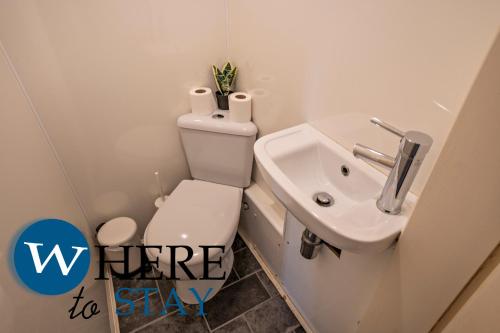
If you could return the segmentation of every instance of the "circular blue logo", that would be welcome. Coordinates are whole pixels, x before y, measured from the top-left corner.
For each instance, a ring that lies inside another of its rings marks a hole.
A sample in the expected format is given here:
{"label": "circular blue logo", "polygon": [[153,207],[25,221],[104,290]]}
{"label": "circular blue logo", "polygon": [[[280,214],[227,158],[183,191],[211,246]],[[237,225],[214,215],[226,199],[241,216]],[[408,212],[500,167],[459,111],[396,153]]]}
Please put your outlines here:
{"label": "circular blue logo", "polygon": [[46,295],[57,295],[65,293],[78,286],[87,274],[90,263],[90,249],[86,240],[81,231],[71,224],[65,221],[56,219],[47,219],[33,223],[22,232],[14,245],[13,260],[14,267],[19,278],[30,289],[38,293]]}

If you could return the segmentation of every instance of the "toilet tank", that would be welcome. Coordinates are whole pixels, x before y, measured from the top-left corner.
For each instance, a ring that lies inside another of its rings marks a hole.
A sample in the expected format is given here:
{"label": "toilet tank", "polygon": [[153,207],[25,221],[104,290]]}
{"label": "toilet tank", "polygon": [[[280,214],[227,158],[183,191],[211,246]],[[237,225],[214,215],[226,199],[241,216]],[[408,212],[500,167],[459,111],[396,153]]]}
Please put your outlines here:
{"label": "toilet tank", "polygon": [[219,111],[209,115],[200,115],[191,113],[180,116],[177,121],[185,153],[192,177],[196,179],[243,188],[250,184],[253,161],[253,147],[256,137],[257,129],[254,123],[250,122],[238,123],[229,120],[228,112]]}

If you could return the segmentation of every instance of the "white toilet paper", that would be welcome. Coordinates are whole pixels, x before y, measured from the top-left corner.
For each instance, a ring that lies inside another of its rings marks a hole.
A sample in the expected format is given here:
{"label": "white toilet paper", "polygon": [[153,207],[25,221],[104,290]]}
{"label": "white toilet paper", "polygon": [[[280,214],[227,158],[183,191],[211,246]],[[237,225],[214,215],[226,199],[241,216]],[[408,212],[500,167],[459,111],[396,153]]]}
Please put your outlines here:
{"label": "white toilet paper", "polygon": [[189,92],[190,96],[190,101],[192,112],[196,114],[207,115],[213,112],[216,108],[216,104],[214,96],[211,89],[206,87],[196,87]]}
{"label": "white toilet paper", "polygon": [[247,122],[251,120],[251,95],[241,92],[236,92],[229,95],[229,110],[230,120],[237,122]]}

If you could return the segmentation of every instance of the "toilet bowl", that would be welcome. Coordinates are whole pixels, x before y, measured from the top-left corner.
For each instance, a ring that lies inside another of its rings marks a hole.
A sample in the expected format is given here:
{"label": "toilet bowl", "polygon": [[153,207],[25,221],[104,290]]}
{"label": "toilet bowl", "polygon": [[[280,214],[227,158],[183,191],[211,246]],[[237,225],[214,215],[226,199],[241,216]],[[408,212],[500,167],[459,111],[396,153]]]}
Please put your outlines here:
{"label": "toilet bowl", "polygon": [[[203,250],[199,245],[224,246],[224,252],[219,249],[210,249],[208,259],[214,262],[222,257],[222,265],[210,264],[209,277],[226,277],[220,280],[191,280],[181,267],[175,265],[176,276],[180,280],[174,280],[177,294],[185,303],[194,304],[198,302],[190,288],[194,288],[202,298],[212,289],[208,295],[207,300],[213,297],[222,286],[231,272],[233,261],[233,253],[231,246],[236,234],[239,219],[242,196],[242,189],[230,186],[195,180],[183,180],[158,210],[147,227],[143,241],[146,245],[173,246],[178,245],[189,246],[193,251],[192,258],[185,264],[197,279],[203,276]],[[171,277],[171,250],[163,247],[161,251],[155,248],[148,248],[146,252],[150,260],[158,260],[158,270],[167,278]],[[188,254],[184,248],[177,248],[176,255],[176,260],[185,260]]]}
{"label": "toilet bowl", "polygon": [[[185,303],[192,304],[198,303],[192,288],[206,301],[214,296],[220,290],[231,271],[234,259],[231,247],[238,227],[243,189],[250,184],[253,159],[253,145],[255,141],[257,130],[256,126],[251,122],[240,123],[231,121],[226,112],[217,111],[210,115],[186,114],[179,117],[177,121],[185,154],[193,180],[183,180],[160,207],[145,230],[144,246],[162,246],[161,251],[157,248],[147,248],[146,253],[151,261],[158,259],[157,269],[167,278],[171,278],[173,268],[177,279],[173,280],[175,284],[177,294]],[[192,249],[192,258],[184,263],[193,276],[188,276],[178,262],[186,259],[190,254],[186,248],[177,248],[173,260],[170,246],[182,246]],[[224,277],[216,280],[208,279],[204,273],[204,258],[217,262],[220,258],[220,263],[210,263],[208,267],[208,277]],[[200,246],[221,246],[225,249],[211,247],[206,254]]]}

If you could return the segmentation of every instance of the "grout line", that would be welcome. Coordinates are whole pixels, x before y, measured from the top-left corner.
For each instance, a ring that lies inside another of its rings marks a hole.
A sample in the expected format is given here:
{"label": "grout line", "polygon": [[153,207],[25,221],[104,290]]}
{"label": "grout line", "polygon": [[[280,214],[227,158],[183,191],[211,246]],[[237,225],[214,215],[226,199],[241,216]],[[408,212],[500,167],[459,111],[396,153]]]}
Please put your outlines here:
{"label": "grout line", "polygon": [[225,322],[214,329],[215,330],[222,328],[226,326],[240,318],[242,318],[244,320],[243,314],[241,314]]}
{"label": "grout line", "polygon": [[[233,318],[214,328],[213,331],[214,331],[231,322],[237,318],[244,316],[247,313],[255,309],[265,303],[266,303],[275,297],[280,297],[280,295],[278,295],[271,297],[263,285],[260,281],[261,280],[257,277],[257,279],[264,289],[265,290],[269,297],[261,302],[255,305],[249,309],[245,311],[239,315]],[[246,276],[242,279],[231,284],[230,285],[236,284],[238,282],[253,276],[251,275],[258,275],[256,274],[262,270],[258,270],[258,271]],[[250,326],[248,322],[246,323]]]}
{"label": "grout line", "polygon": [[213,332],[209,324],[207,319],[206,318],[205,314],[204,313],[203,318],[205,323],[209,331],[209,332]]}
{"label": "grout line", "polygon": [[[266,283],[261,279],[263,278],[260,278],[259,274],[256,274],[258,279],[261,283],[266,291],[270,297],[272,297],[274,296],[270,293],[272,292],[268,290],[268,287],[266,287]],[[262,270],[260,271],[263,271],[265,275],[266,273]],[[279,292],[278,290],[278,294],[279,296]]]}
{"label": "grout line", "polygon": [[235,251],[233,249],[233,253],[235,254],[240,252],[248,248],[248,245],[247,247],[245,243],[245,246]]}
{"label": "grout line", "polygon": [[255,274],[259,272],[260,271],[262,271],[262,268],[260,268],[256,270],[249,273],[241,278],[239,279],[243,279],[247,277],[248,276],[254,275]]}
{"label": "grout line", "polygon": [[[256,275],[258,272],[262,271],[260,268],[259,270],[252,273],[243,277],[243,278],[238,279],[238,280],[231,283],[227,285],[220,289],[221,290],[225,289],[233,285],[252,276],[252,275]],[[258,276],[257,277],[258,279]],[[265,290],[265,287],[264,288]]]}
{"label": "grout line", "polygon": [[256,305],[250,309],[244,312],[242,315],[244,315],[251,311],[256,309],[271,301],[273,299],[277,297],[281,297],[279,295],[275,295],[277,296],[270,297],[267,299]]}
{"label": "grout line", "polygon": [[172,312],[168,312],[168,313],[164,315],[154,319],[147,323],[143,325],[133,329],[130,333],[134,333],[160,321],[166,318],[170,317],[180,311],[178,310],[176,310]]}
{"label": "grout line", "polygon": [[254,331],[245,315],[242,315],[243,320],[245,321],[251,333],[254,333]]}
{"label": "grout line", "polygon": [[146,327],[151,325],[175,314],[180,310],[176,310],[172,312],[167,312],[166,314],[159,317],[147,323],[132,330],[130,333],[133,333],[143,329]]}
{"label": "grout line", "polygon": [[[235,274],[239,281],[241,278],[237,272],[236,269],[235,270],[233,266],[232,270],[233,270]],[[234,266],[234,262],[233,265]]]}
{"label": "grout line", "polygon": [[231,319],[216,327],[211,331],[214,331],[218,329],[222,328],[226,326],[232,322],[236,320],[242,316],[241,314]]}
{"label": "grout line", "polygon": [[[166,306],[165,305],[165,301],[162,295],[162,293],[160,289],[159,283],[157,282],[160,281],[155,279],[155,283],[160,297],[160,299],[162,303],[162,307]],[[154,270],[155,269],[152,269],[152,273],[155,278],[157,278],[156,274]]]}
{"label": "grout line", "polygon": [[177,313],[178,311],[179,310],[175,310],[175,311],[167,313],[143,325],[132,330],[130,333],[134,333],[145,328],[146,327],[151,325],[160,321]]}

